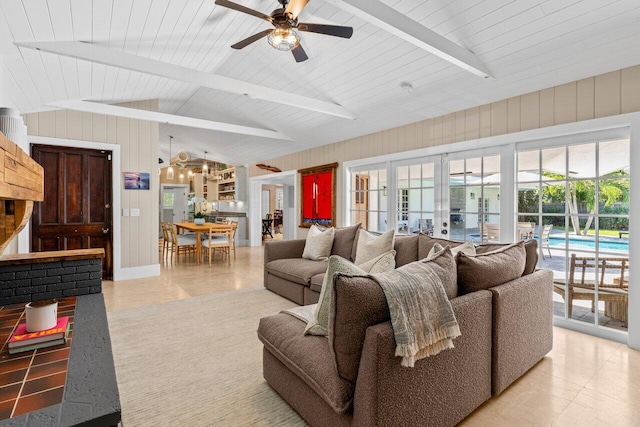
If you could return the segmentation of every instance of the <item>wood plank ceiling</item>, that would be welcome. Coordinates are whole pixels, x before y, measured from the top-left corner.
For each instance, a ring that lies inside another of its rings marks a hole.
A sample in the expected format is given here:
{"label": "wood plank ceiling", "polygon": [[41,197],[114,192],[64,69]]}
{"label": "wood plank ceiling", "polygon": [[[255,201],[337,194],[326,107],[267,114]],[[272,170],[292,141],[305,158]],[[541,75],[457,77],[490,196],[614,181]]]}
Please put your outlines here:
{"label": "wood plank ceiling", "polygon": [[[312,0],[299,16],[302,21],[354,26],[354,36],[347,40],[304,32],[303,45],[311,60],[297,64],[289,53],[276,51],[261,40],[238,52],[228,46],[270,26],[264,21],[214,5],[213,0],[15,0],[0,3],[0,101],[23,112],[46,111],[51,102],[80,99],[109,103],[158,98],[161,112],[280,131],[294,140],[285,141],[161,124],[161,148],[168,151],[168,134],[174,135],[173,150],[186,150],[194,157],[209,151],[208,157],[235,164],[249,164],[273,157],[378,131],[633,65],[640,64],[640,3],[635,0],[381,0],[405,15],[472,52],[488,67],[496,79],[481,79],[322,0]],[[342,105],[357,117],[355,121],[145,74],[29,49],[18,49],[12,42],[82,40],[112,49]],[[243,5],[267,13],[278,6],[275,0],[236,0]],[[413,93],[402,92],[401,82],[411,82]]]}

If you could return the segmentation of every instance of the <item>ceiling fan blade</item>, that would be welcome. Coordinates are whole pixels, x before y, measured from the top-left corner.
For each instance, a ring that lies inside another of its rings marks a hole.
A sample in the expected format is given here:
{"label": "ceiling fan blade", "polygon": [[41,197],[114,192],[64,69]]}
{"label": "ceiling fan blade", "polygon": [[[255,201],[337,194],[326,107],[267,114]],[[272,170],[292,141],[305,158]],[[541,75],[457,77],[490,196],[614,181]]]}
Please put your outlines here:
{"label": "ceiling fan blade", "polygon": [[215,4],[224,7],[228,8],[244,13],[272,22],[272,18],[265,14],[258,11],[254,10],[233,2],[226,0],[215,0]]}
{"label": "ceiling fan blade", "polygon": [[295,48],[291,50],[295,59],[297,63],[305,61],[309,58],[308,57],[301,44],[298,44]]}
{"label": "ceiling fan blade", "polygon": [[309,23],[299,23],[297,29],[301,31],[310,32],[340,37],[345,38],[351,38],[353,31],[352,27],[319,24]]}
{"label": "ceiling fan blade", "polygon": [[297,18],[299,14],[302,10],[307,4],[309,0],[290,0],[285,10],[285,13],[290,14],[293,18]]}
{"label": "ceiling fan blade", "polygon": [[231,46],[234,49],[241,49],[262,38],[266,36],[271,33],[274,29],[268,29],[253,35]]}

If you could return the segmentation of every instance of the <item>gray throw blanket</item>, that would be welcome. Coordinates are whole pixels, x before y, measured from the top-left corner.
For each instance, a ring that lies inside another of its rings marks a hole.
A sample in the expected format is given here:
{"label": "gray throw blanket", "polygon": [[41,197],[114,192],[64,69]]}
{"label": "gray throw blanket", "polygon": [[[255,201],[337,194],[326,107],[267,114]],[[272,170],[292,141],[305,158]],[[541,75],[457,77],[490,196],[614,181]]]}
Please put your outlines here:
{"label": "gray throw blanket", "polygon": [[305,323],[308,324],[311,319],[314,318],[314,312],[317,304],[313,304],[311,305],[295,307],[291,309],[287,310],[282,310],[281,313],[286,313],[301,320]]}
{"label": "gray throw blanket", "polygon": [[391,321],[396,343],[396,350],[395,355],[402,357],[401,365],[405,367],[414,367],[415,361],[437,354],[443,350],[453,348],[452,339],[458,337],[461,333],[452,308],[440,279],[427,264],[418,262],[405,265],[395,270],[379,274],[370,275],[381,287],[386,297],[389,308]]}

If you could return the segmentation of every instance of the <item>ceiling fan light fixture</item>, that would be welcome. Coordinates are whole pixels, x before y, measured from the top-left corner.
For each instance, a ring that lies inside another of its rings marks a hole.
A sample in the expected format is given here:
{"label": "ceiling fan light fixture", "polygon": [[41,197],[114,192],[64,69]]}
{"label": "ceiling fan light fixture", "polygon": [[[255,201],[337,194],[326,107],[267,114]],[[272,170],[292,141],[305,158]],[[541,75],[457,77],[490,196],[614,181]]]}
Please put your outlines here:
{"label": "ceiling fan light fixture", "polygon": [[293,28],[285,27],[277,27],[269,34],[267,39],[269,44],[276,49],[282,51],[289,51],[297,47],[300,43],[300,33]]}

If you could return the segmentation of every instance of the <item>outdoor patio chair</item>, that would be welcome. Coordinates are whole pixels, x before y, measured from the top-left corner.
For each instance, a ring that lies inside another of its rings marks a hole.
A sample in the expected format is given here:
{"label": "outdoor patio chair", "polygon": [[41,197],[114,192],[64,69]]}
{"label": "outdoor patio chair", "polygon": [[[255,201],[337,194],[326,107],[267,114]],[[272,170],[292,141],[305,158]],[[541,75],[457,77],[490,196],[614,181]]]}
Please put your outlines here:
{"label": "outdoor patio chair", "polygon": [[550,250],[550,234],[553,227],[553,225],[544,225],[540,235],[540,245],[543,258],[543,260],[545,259],[544,252],[545,247],[548,251],[550,259],[551,258],[552,258]]}
{"label": "outdoor patio chair", "polygon": [[520,240],[528,240],[533,238],[535,226],[535,222],[517,222],[517,235]]}
{"label": "outdoor patio chair", "polygon": [[[572,318],[573,300],[586,300],[592,302],[591,311],[595,313],[595,280],[591,280],[590,276],[595,279],[595,273],[596,266],[598,273],[598,300],[605,303],[605,316],[613,318],[622,322],[626,326],[628,319],[628,281],[625,277],[626,270],[628,270],[628,258],[599,257],[596,263],[595,257],[579,257],[572,253],[571,258],[568,283],[568,287],[562,281],[554,282],[554,292],[562,296],[568,306],[568,317]],[[564,294],[568,288],[568,296]]]}
{"label": "outdoor patio chair", "polygon": [[500,241],[500,226],[497,224],[490,224],[478,222],[478,227],[480,231],[481,240],[484,242],[496,242]]}

